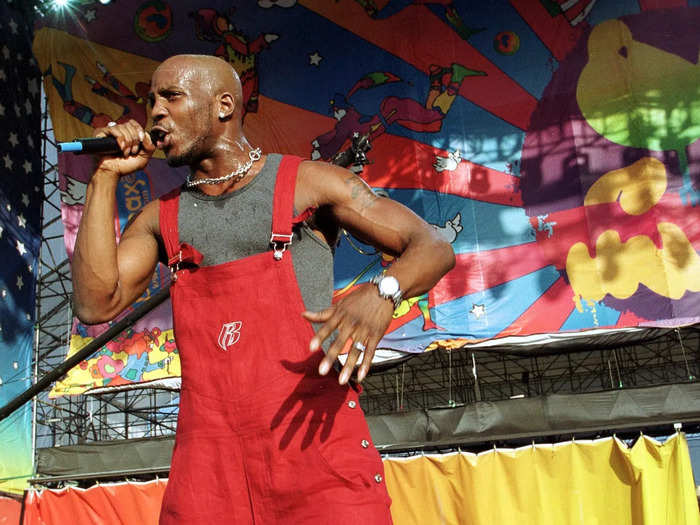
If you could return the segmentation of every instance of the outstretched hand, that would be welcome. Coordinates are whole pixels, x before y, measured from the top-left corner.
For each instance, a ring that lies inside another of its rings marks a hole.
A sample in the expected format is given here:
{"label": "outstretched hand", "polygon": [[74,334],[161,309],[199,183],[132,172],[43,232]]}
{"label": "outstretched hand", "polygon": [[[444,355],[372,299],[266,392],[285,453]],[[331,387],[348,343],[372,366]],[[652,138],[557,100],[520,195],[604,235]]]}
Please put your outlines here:
{"label": "outstretched hand", "polygon": [[[369,371],[376,346],[384,335],[391,321],[394,309],[391,301],[380,297],[375,286],[371,284],[365,284],[327,309],[319,312],[305,311],[302,315],[309,321],[323,324],[311,341],[309,347],[312,352],[319,350],[323,342],[337,330],[338,334],[319,366],[319,374],[323,375],[327,374],[340,354],[347,353],[348,357],[339,377],[340,384],[346,384],[349,380],[361,354],[362,360],[357,373],[357,381],[361,382]],[[364,352],[360,351],[364,346]]]}

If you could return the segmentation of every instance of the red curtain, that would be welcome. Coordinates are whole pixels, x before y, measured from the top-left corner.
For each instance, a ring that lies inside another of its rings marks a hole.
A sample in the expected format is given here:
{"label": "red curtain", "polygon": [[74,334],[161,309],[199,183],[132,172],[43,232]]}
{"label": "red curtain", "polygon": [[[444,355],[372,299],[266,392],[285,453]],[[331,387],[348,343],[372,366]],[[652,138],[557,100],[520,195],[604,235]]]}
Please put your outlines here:
{"label": "red curtain", "polygon": [[0,496],[0,525],[15,525],[19,523],[21,508],[21,502],[14,499]]}
{"label": "red curtain", "polygon": [[[161,503],[167,480],[159,480],[154,482],[137,483],[131,482],[99,485],[85,489],[68,488],[61,490],[46,490],[38,492],[32,491],[28,492],[25,502],[25,510],[24,525],[62,525],[70,523],[72,525],[93,525],[97,523],[108,525],[137,524],[142,525],[157,525]],[[119,504],[119,502],[128,502],[128,504]],[[18,518],[15,522],[7,523],[20,523]]]}

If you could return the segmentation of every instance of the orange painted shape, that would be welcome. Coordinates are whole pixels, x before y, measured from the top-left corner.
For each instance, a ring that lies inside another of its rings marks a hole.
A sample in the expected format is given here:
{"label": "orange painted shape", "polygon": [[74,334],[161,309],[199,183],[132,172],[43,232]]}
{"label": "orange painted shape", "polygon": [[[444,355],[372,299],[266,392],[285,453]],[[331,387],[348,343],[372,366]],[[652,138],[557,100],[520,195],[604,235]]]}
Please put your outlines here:
{"label": "orange painted shape", "polygon": [[[454,171],[437,172],[433,166],[436,156],[446,156],[448,152],[402,137],[386,133],[375,139],[369,156],[373,163],[365,167],[361,177],[371,186],[381,188],[406,189],[422,189],[459,196],[475,200],[510,206],[522,206],[518,177],[467,161],[462,161]],[[311,140],[333,128],[336,121],[331,118],[268,98],[260,96],[259,112],[246,114],[244,130],[251,144],[262,147],[263,151],[298,155],[308,159],[311,152]],[[303,133],[298,129],[303,123]]]}
{"label": "orange painted shape", "polygon": [[455,267],[437,283],[431,292],[432,302],[436,305],[479,291],[494,287],[545,267],[549,264],[542,256],[541,252],[533,242],[509,247],[480,252],[457,254]]}
{"label": "orange painted shape", "polygon": [[361,176],[367,183],[374,187],[400,189],[424,189],[490,203],[522,207],[522,202],[518,177],[467,161],[460,162],[456,170],[437,172],[433,166],[436,155],[446,157],[448,152],[408,139],[384,133],[374,143],[369,157],[376,162],[367,166]]}
{"label": "orange painted shape", "polygon": [[312,149],[311,142],[314,138],[326,132],[335,125],[335,119],[260,95],[257,113],[247,113],[244,122],[244,132],[250,143],[255,146],[260,146],[264,152],[272,152],[297,155],[306,158],[310,158]]}
{"label": "orange painted shape", "polygon": [[645,318],[641,317],[634,313],[629,311],[626,311],[621,313],[616,325],[618,327],[643,326],[650,323],[654,322]]}

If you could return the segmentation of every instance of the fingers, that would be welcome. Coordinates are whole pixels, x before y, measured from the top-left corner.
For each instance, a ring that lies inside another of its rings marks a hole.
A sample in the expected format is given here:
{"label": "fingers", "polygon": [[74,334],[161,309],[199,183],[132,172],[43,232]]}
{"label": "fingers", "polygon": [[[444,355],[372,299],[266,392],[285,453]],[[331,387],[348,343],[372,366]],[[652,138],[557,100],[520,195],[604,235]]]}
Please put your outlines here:
{"label": "fingers", "polygon": [[348,354],[339,376],[339,383],[344,384],[349,381],[357,364],[361,363],[358,369],[358,381],[363,380],[368,373],[376,347],[391,321],[393,312],[393,304],[377,296],[374,287],[361,288],[339,301],[331,307],[320,312],[304,312],[303,317],[312,322],[321,323],[316,334],[310,341],[310,351],[317,351],[328,337],[335,336],[326,353],[322,358],[318,370],[321,376],[329,372],[340,354]]}
{"label": "fingers", "polygon": [[315,322],[324,322],[329,319],[333,312],[333,306],[327,309],[320,312],[304,311],[302,314],[303,317],[310,321]]}
{"label": "fingers", "polygon": [[376,349],[376,347],[379,342],[381,338],[374,337],[369,339],[366,345],[366,348],[363,354],[361,363],[358,369],[357,374],[357,381],[362,382],[369,372]]}
{"label": "fingers", "polygon": [[139,123],[133,119],[125,123],[112,125],[96,129],[95,137],[113,136],[116,140],[122,155],[125,158],[139,154],[143,146],[146,154],[150,155],[154,149],[152,142]]}
{"label": "fingers", "polygon": [[309,350],[312,352],[316,351],[320,348],[323,341],[324,341],[333,333],[337,326],[337,322],[333,322],[332,318],[334,311],[334,307],[332,306],[320,312],[316,312],[306,311],[302,313],[302,316],[309,321],[317,323],[324,323],[319,329],[316,334],[311,340],[309,346]]}
{"label": "fingers", "polygon": [[360,350],[353,344],[350,350],[346,361],[340,373],[339,378],[339,383],[342,385],[346,384],[350,379],[354,370],[356,364],[361,354]]}
{"label": "fingers", "polygon": [[326,375],[329,371],[339,355],[348,353],[351,351],[352,339],[347,338],[342,342],[341,338],[337,338],[331,346],[328,352],[319,365],[319,375]]}
{"label": "fingers", "polygon": [[[346,384],[350,379],[361,356],[364,368],[364,371],[361,377],[363,379],[367,375],[373,354],[378,340],[372,339],[373,343],[367,346],[363,341],[371,340],[368,335],[357,333],[349,337],[343,336],[341,332],[329,349],[327,353],[319,365],[319,375],[326,375],[330,370],[339,355],[347,354],[347,358],[343,367],[339,375],[339,383],[342,385]],[[359,374],[358,381],[361,381]]]}
{"label": "fingers", "polygon": [[143,148],[149,155],[153,153],[156,149],[155,144],[152,139],[150,133],[145,132],[142,128],[143,137],[142,135],[141,141]]}

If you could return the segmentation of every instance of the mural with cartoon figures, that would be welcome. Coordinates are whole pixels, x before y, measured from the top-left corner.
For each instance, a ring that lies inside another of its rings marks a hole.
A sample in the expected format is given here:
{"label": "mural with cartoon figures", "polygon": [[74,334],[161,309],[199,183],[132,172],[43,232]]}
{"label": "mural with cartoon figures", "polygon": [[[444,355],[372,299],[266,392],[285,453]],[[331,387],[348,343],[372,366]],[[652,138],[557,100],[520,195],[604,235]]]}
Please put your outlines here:
{"label": "mural with cartoon figures", "polygon": [[[48,20],[36,34],[34,50],[42,71],[57,139],[88,135],[103,121],[134,118],[149,125],[144,97],[152,71],[161,60],[175,53],[212,53],[230,62],[241,74],[245,95],[245,128],[251,143],[272,151],[329,161],[348,148],[356,134],[368,137],[367,165],[351,167],[378,192],[408,205],[453,244],[458,264],[431,292],[402,302],[381,347],[395,351],[422,352],[436,343],[452,347],[506,337],[515,345],[519,337],[648,326],[677,326],[697,322],[700,309],[700,64],[700,1],[498,0],[477,3],[464,0],[307,0],[207,1],[124,0],[107,6],[87,0],[78,4],[73,15]],[[54,395],[177,377],[179,362],[167,304],[67,376]],[[115,228],[120,229],[142,205],[182,182],[183,175],[156,157],[144,171],[121,183]],[[392,264],[392,258],[342,234],[335,252],[336,298]],[[59,161],[67,249],[70,255],[90,173],[90,159],[65,155]],[[86,327],[75,322],[71,353],[106,327]],[[142,300],[167,282],[167,272],[159,272]]]}

